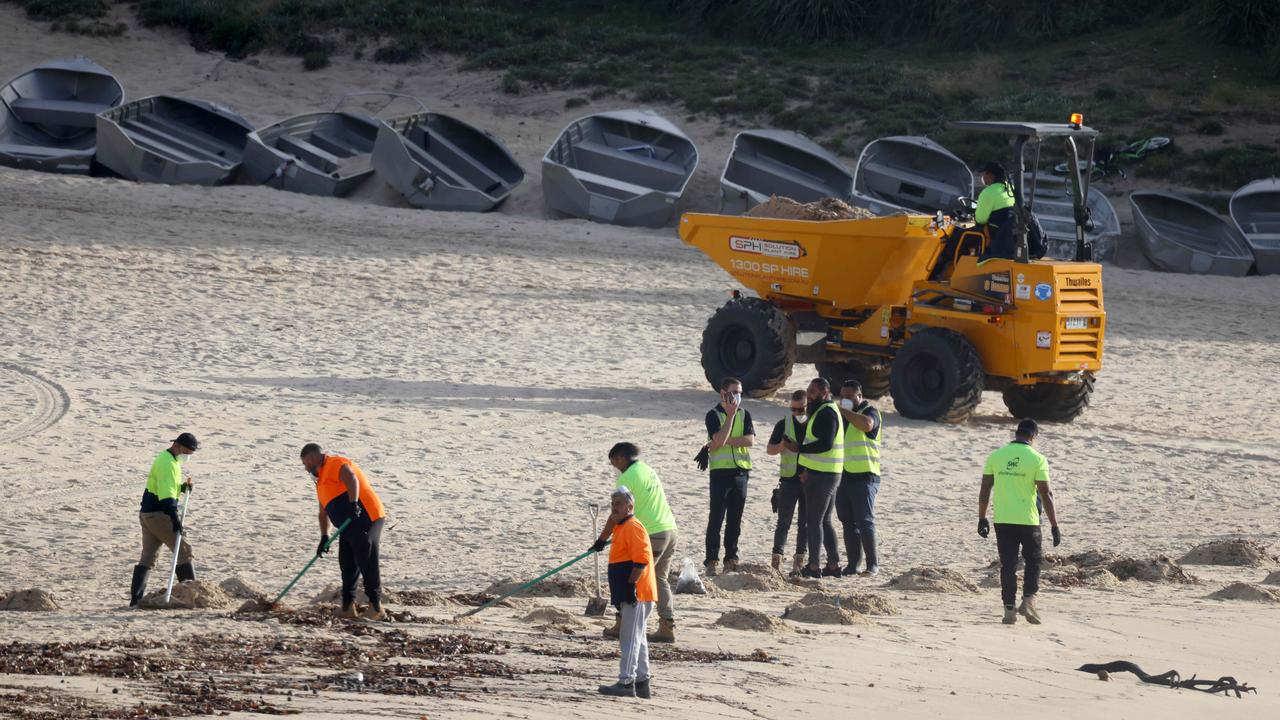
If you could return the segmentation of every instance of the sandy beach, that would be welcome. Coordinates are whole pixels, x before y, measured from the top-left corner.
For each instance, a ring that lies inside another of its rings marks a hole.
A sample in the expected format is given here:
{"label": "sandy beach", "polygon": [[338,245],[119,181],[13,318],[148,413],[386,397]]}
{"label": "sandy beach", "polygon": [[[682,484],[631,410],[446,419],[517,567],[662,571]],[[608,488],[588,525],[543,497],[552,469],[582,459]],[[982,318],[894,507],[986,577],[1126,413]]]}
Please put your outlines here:
{"label": "sandy beach", "polygon": [[[1063,713],[1139,719],[1280,716],[1280,586],[1262,583],[1279,565],[1265,558],[1253,566],[1181,564],[1196,582],[1049,583],[1041,597],[1044,626],[1001,626],[999,592],[988,580],[996,546],[973,533],[981,460],[1011,437],[1014,420],[990,392],[972,422],[952,427],[900,418],[883,398],[887,438],[878,513],[884,567],[880,578],[823,581],[823,593],[877,593],[900,611],[837,626],[784,620],[764,633],[717,626],[721,613],[742,607],[777,617],[811,590],[759,571],[764,589],[677,596],[679,644],[655,661],[655,699],[642,707],[599,698],[594,689],[616,672],[616,644],[599,637],[604,620],[581,617],[587,596],[523,599],[456,625],[459,602],[391,603],[402,621],[375,628],[232,613],[235,608],[132,612],[123,607],[139,544],[137,506],[151,458],[183,429],[200,436],[188,525],[201,579],[239,578],[274,592],[310,558],[316,537],[314,491],[296,456],[309,440],[359,461],[392,515],[383,546],[383,585],[392,592],[481,593],[501,579],[530,577],[584,551],[592,540],[587,502],[606,503],[615,473],[604,456],[615,441],[632,440],[662,477],[681,531],[679,556],[701,562],[708,482],[691,461],[703,441],[702,415],[716,403],[698,361],[702,326],[736,284],[671,230],[639,231],[549,217],[542,207],[537,160],[575,110],[564,110],[565,95],[504,96],[495,75],[463,71],[445,58],[400,67],[353,61],[304,75],[296,59],[265,56],[243,63],[193,50],[177,35],[135,27],[124,40],[53,34],[0,6],[0,76],[9,77],[40,59],[83,53],[116,72],[131,97],[170,91],[224,102],[258,125],[330,104],[345,92],[380,88],[411,94],[503,137],[530,175],[497,214],[413,211],[376,184],[349,200],[319,199],[256,187],[174,187],[0,169],[0,469],[9,491],[8,529],[0,539],[0,593],[40,587],[60,605],[49,612],[0,612],[0,654],[0,714],[25,706],[29,717],[93,717],[145,703],[163,706],[208,676],[224,683],[205,707],[240,718],[283,709],[304,717],[593,718],[608,715],[687,718],[975,717]],[[1280,553],[1280,436],[1273,399],[1280,362],[1280,279],[1193,277],[1106,265],[1106,359],[1090,409],[1074,424],[1046,426],[1040,445],[1051,465],[1067,555],[1098,549],[1141,560],[1160,553],[1176,561],[1197,544],[1240,537]],[[502,664],[460,673],[431,692],[397,692],[389,633],[497,644],[447,656]],[[1104,683],[1078,665],[1130,659],[1148,671],[1234,677],[1260,689],[1238,700],[1141,684],[1124,673]],[[43,643],[82,643],[111,657],[157,657],[155,672],[25,672]],[[744,561],[768,564],[774,517],[768,503],[777,465],[758,448],[743,530]],[[731,140],[710,123],[682,123],[703,153],[688,209],[714,211],[717,175]],[[918,592],[885,584],[920,566],[951,568],[976,586],[974,591]],[[339,580],[336,558],[325,559],[297,585],[288,602],[298,609]],[[1209,598],[1233,581],[1275,590],[1269,602]],[[761,434],[787,411],[782,398],[747,402]],[[244,656],[196,666],[161,661],[240,644]],[[337,665],[288,644],[366,648]],[[83,700],[82,711],[34,714],[58,697]],[[380,681],[344,686],[332,678],[358,671]],[[800,365],[787,386],[799,389],[816,371]],[[565,573],[575,583],[591,577],[586,562]],[[255,671],[244,662],[274,649]],[[112,651],[145,640],[167,645]]]}

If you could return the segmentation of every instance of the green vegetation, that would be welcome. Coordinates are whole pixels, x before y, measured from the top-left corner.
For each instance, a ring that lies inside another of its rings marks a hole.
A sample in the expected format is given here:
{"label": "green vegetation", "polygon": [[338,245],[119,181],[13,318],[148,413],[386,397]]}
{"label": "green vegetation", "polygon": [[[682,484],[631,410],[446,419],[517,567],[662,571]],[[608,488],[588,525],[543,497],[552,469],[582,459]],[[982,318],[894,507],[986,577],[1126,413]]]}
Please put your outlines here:
{"label": "green vegetation", "polygon": [[319,49],[307,52],[302,56],[303,68],[308,71],[312,71],[322,69],[329,66],[330,60],[327,50]]}
{"label": "green vegetation", "polygon": [[[1107,0],[642,0],[376,0],[140,0],[133,9],[144,24],[184,29],[196,46],[242,57],[269,48],[296,55],[311,69],[340,49],[384,63],[408,63],[440,51],[463,57],[468,68],[500,71],[503,93],[570,90],[570,101],[618,96],[640,103],[679,105],[691,115],[801,130],[836,150],[855,151],[868,138],[885,134],[929,134],[943,143],[958,140],[946,127],[947,119],[1017,117],[1055,121],[1076,110],[1107,133],[1107,143],[1158,133],[1198,141],[1200,146],[1165,155],[1166,171],[1214,183],[1276,160],[1276,146],[1233,146],[1232,125],[1280,123],[1280,0],[1149,0],[1139,6]],[[106,0],[9,0],[21,4],[32,17],[55,20],[102,17],[110,7]],[[981,158],[999,148],[970,135],[955,145]]]}

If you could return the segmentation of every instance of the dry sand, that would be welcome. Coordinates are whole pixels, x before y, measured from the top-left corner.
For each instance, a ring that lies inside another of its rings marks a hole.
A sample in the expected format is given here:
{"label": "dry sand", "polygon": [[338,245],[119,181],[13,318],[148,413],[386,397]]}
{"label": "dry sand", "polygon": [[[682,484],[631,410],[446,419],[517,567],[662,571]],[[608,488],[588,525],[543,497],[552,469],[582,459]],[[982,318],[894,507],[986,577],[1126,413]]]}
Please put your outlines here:
{"label": "dry sand", "polygon": [[[194,51],[172,33],[135,29],[123,40],[52,34],[0,5],[0,75],[8,76],[40,59],[84,52],[117,72],[133,96],[170,91],[225,101],[259,124],[327,105],[343,91],[385,88],[414,94],[502,136],[531,174],[497,215],[413,212],[372,189],[353,201],[314,199],[255,187],[179,188],[0,170],[0,466],[19,511],[0,543],[0,589],[45,588],[62,607],[49,613],[0,613],[6,640],[131,648],[143,638],[168,643],[167,657],[194,651],[244,688],[241,705],[211,705],[241,714],[260,701],[301,711],[301,716],[592,718],[628,712],[593,693],[615,671],[616,645],[598,638],[601,618],[576,637],[538,631],[519,619],[530,607],[496,607],[462,624],[451,619],[463,606],[419,606],[400,623],[344,625],[323,613],[129,612],[122,608],[138,549],[136,509],[151,458],[181,429],[200,435],[188,527],[201,579],[237,577],[274,595],[310,559],[316,538],[315,501],[296,449],[312,439],[361,462],[393,516],[383,547],[384,585],[450,595],[477,593],[502,578],[529,578],[582,552],[591,540],[586,502],[604,502],[615,474],[604,459],[612,442],[634,440],[663,478],[681,530],[680,555],[700,560],[707,482],[690,461],[702,440],[702,416],[714,402],[698,362],[703,323],[735,284],[670,230],[636,231],[544,217],[536,160],[569,117],[562,93],[503,96],[492,73],[462,73],[447,59],[397,67],[343,60],[318,73],[300,74],[295,57],[236,62]],[[714,622],[733,606],[775,615],[813,588],[842,597],[881,585],[857,577],[764,591],[677,597],[679,646],[655,649],[655,693],[646,716],[691,718],[830,717],[857,711],[906,718],[1047,714],[1142,718],[1280,716],[1280,663],[1274,662],[1280,615],[1263,603],[1205,601],[1206,587],[1174,583],[1122,583],[1113,590],[1045,587],[1040,603],[1044,626],[1000,626],[997,592],[886,592],[901,612],[854,628],[809,625],[813,634],[731,633]],[[1278,278],[1204,278],[1107,268],[1107,361],[1092,406],[1076,424],[1047,427],[1039,445],[1050,460],[1068,553],[1102,546],[1130,558],[1179,557],[1195,545],[1229,535],[1273,545],[1280,539],[1280,435],[1272,395],[1280,354]],[[888,431],[878,513],[885,579],[924,566],[948,568],[972,584],[996,553],[972,528],[982,459],[1013,431],[998,394],[988,393],[973,421],[958,428],[902,419],[882,400]],[[27,688],[33,708],[57,694],[121,708],[172,700],[150,678],[96,664],[46,665],[39,648],[8,646],[6,686]],[[1263,688],[1263,694],[1230,701],[1128,682],[1102,684],[1072,668],[1119,659],[1206,677],[1229,674]],[[767,500],[775,463],[759,452],[741,538],[745,560],[767,562],[773,521]],[[729,138],[710,123],[683,123],[703,154],[687,205],[710,211]],[[466,666],[428,692],[418,692],[406,655],[466,659]],[[303,578],[289,600],[301,604],[338,580],[333,553]],[[1196,566],[1209,588],[1260,579],[1254,568]],[[786,413],[783,401],[748,401],[761,432]],[[589,560],[563,574],[577,589],[591,586]],[[579,616],[587,596],[538,601]],[[799,366],[788,389],[815,373]],[[176,682],[204,683],[174,670]]]}

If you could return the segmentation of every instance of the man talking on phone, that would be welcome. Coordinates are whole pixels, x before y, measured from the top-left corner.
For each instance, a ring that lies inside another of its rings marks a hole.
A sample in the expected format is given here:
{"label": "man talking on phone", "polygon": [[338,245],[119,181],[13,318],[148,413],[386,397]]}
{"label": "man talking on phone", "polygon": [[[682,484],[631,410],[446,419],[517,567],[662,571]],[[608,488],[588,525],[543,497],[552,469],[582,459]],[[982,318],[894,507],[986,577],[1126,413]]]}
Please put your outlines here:
{"label": "man talking on phone", "polygon": [[706,446],[710,479],[710,509],[706,534],[706,552],[704,565],[708,576],[717,574],[721,545],[721,529],[723,525],[724,569],[727,573],[738,569],[738,545],[751,465],[749,449],[753,445],[755,433],[750,413],[742,407],[742,382],[736,378],[724,378],[720,385],[720,403],[707,413],[705,421],[709,440]]}

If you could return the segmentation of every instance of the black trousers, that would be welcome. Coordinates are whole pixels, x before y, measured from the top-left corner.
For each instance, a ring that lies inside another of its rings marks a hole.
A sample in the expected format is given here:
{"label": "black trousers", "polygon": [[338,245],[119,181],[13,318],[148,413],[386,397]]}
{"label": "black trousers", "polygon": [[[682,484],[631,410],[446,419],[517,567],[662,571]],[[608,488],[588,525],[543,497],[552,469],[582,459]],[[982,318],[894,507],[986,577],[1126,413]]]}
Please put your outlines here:
{"label": "black trousers", "polygon": [[804,493],[809,566],[814,567],[819,565],[820,552],[825,546],[827,565],[838,566],[840,560],[836,533],[832,519],[836,492],[840,477],[840,473],[824,473],[806,470],[806,480],[804,484]]}
{"label": "black trousers", "polygon": [[1001,523],[994,526],[996,534],[999,556],[1001,563],[1001,583],[1002,601],[1005,607],[1015,607],[1017,597],[1017,563],[1020,552],[1024,562],[1024,579],[1023,594],[1024,598],[1034,595],[1038,592],[1042,556],[1041,533],[1039,526]]}
{"label": "black trousers", "polygon": [[371,602],[379,602],[381,586],[379,560],[380,535],[384,524],[384,519],[380,519],[365,526],[358,526],[354,521],[339,537],[339,551],[338,556],[342,579],[341,593],[343,607],[351,606],[356,596],[356,582],[362,575],[365,592]]}
{"label": "black trousers", "polygon": [[772,552],[776,555],[784,554],[787,539],[794,517],[798,518],[796,537],[796,553],[802,555],[806,552],[807,545],[805,507],[802,485],[797,478],[782,479],[779,484],[777,515]]}
{"label": "black trousers", "polygon": [[847,560],[850,568],[856,569],[865,555],[867,570],[879,566],[875,525],[875,502],[880,484],[879,476],[872,473],[846,473],[842,475],[836,498],[836,515],[842,524]]}
{"label": "black trousers", "polygon": [[724,556],[725,560],[737,560],[742,517],[745,506],[749,476],[747,471],[727,471],[723,473],[716,471],[710,475],[710,508],[706,533],[706,562],[718,561],[721,547],[721,530],[723,526]]}

